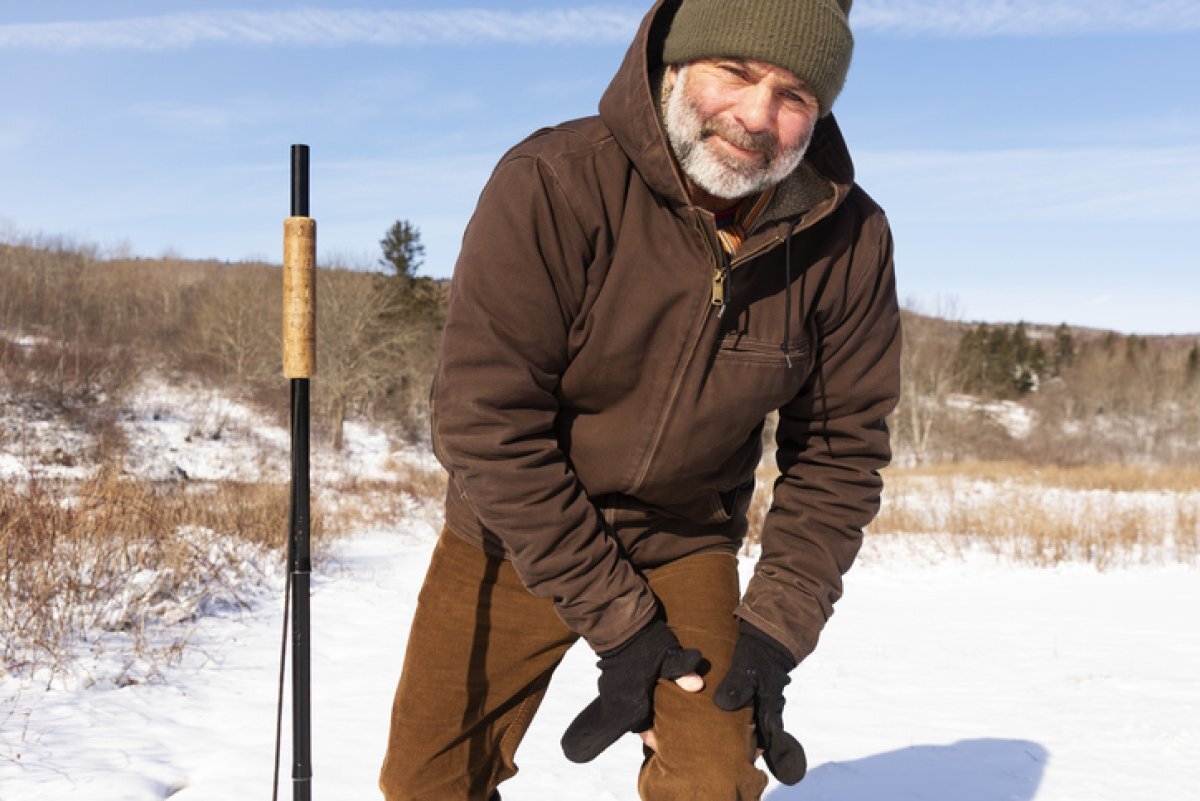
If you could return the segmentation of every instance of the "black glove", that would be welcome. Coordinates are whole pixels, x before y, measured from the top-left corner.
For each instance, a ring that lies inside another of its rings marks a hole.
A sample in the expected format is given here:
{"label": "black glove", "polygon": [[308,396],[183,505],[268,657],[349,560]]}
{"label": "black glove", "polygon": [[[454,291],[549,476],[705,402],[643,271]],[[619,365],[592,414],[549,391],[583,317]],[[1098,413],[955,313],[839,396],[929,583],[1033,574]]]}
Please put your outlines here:
{"label": "black glove", "polygon": [[561,741],[563,752],[569,760],[579,763],[591,761],[625,733],[643,731],[652,725],[652,697],[657,680],[661,677],[672,680],[697,671],[703,659],[699,650],[682,648],[674,634],[661,619],[656,619],[616,649],[599,654],[601,674],[598,680],[599,697],[592,701],[571,723]]}
{"label": "black glove", "polygon": [[740,631],[729,670],[717,689],[714,700],[718,708],[732,712],[753,700],[758,740],[770,772],[783,784],[794,785],[805,776],[807,764],[803,747],[793,736],[784,731],[782,713],[785,702],[782,689],[790,682],[788,674],[797,664],[788,651],[767,635],[745,621],[739,623]]}

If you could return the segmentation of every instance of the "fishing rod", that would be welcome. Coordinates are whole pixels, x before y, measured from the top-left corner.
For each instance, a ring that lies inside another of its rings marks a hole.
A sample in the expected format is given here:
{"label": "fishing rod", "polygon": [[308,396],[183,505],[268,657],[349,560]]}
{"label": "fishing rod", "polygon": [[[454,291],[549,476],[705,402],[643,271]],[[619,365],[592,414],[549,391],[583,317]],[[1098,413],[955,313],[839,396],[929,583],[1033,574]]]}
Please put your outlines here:
{"label": "fishing rod", "polygon": [[310,621],[311,535],[309,450],[309,383],[315,371],[315,335],[316,221],[309,216],[309,146],[293,145],[291,149],[291,216],[284,222],[283,298],[283,373],[291,382],[291,498],[288,531],[288,566],[284,630],[280,668],[280,692],[277,719],[275,778],[273,798],[277,800],[284,675],[288,637],[288,606],[291,610],[293,731],[293,801],[310,801],[312,778],[311,731]]}

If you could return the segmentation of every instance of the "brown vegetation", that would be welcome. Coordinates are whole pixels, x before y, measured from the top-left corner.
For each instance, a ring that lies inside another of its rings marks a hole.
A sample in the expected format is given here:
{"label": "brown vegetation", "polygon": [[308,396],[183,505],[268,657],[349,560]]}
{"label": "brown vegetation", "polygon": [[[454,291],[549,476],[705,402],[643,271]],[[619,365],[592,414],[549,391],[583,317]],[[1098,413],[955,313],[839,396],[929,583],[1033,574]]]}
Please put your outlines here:
{"label": "brown vegetation", "polygon": [[886,476],[885,504],[870,530],[872,536],[921,534],[935,536],[954,551],[978,544],[1023,564],[1050,565],[1066,561],[1087,562],[1101,568],[1138,562],[1195,562],[1200,555],[1200,484],[1196,483],[1197,472],[1126,467],[1036,468],[1011,463],[986,464],[972,463],[959,470],[939,469],[889,470]]}
{"label": "brown vegetation", "polygon": [[[138,482],[125,479],[112,467],[81,483],[33,481],[21,487],[0,483],[0,628],[4,633],[0,665],[5,673],[40,666],[57,668],[88,643],[86,638],[106,632],[123,632],[131,638],[133,651],[154,661],[170,660],[179,651],[178,639],[152,646],[141,634],[164,615],[179,623],[213,605],[242,605],[237,579],[258,568],[249,554],[280,546],[286,532],[287,490],[282,486],[228,483],[204,485]],[[314,536],[319,544],[324,525],[318,509],[314,517]]]}

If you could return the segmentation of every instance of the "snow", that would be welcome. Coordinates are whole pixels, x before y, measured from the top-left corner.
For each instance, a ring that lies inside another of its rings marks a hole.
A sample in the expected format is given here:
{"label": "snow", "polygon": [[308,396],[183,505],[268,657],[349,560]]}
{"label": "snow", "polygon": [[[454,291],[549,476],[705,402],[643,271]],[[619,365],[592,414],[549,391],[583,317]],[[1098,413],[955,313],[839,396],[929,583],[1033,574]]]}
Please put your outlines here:
{"label": "snow", "polygon": [[[1199,779],[1200,644],[1193,613],[1200,605],[1200,577],[1194,567],[1134,567],[1100,572],[1082,565],[1045,569],[1014,567],[980,552],[941,562],[880,538],[848,576],[846,592],[817,652],[798,668],[788,692],[787,722],[808,749],[811,773],[797,788],[771,787],[767,799],[932,799],[936,801],[1192,799]],[[154,683],[45,688],[4,685],[0,716],[0,798],[7,801],[267,798],[270,790],[282,602],[264,597],[250,613],[217,613],[196,624],[189,655]],[[376,799],[375,779],[386,739],[391,695],[401,666],[407,626],[435,535],[428,522],[413,520],[342,541],[316,575],[313,594],[314,797]],[[573,715],[590,700],[594,686],[593,656],[578,645],[564,662],[517,759],[523,772],[506,786],[506,798],[540,800],[571,798],[632,800],[640,745],[631,735],[591,765],[572,766],[558,752],[557,739]],[[286,797],[290,749],[285,737],[283,791]]]}
{"label": "snow", "polygon": [[[1200,628],[1200,566],[1136,561],[1102,570],[1075,562],[1044,568],[1021,566],[982,547],[947,550],[935,537],[870,537],[817,651],[796,670],[788,690],[787,725],[809,750],[810,775],[794,789],[771,784],[768,801],[1131,801],[1185,801],[1200,797]],[[283,599],[282,566],[248,550],[244,575],[259,577],[238,592],[242,604],[213,603],[202,617],[172,624],[187,627],[189,649],[174,663],[141,664],[137,653],[100,647],[57,678],[0,676],[0,801],[216,801],[270,797]],[[312,593],[314,798],[375,800],[393,693],[416,596],[438,531],[437,520],[418,509],[385,527],[362,531],[336,543],[317,563]],[[160,386],[124,420],[138,471],[160,476],[178,466],[192,477],[271,476],[286,434],[245,407],[194,391],[172,395]],[[629,735],[590,765],[571,765],[557,748],[562,729],[595,693],[594,656],[579,645],[568,654],[517,757],[522,773],[502,787],[506,801],[633,801],[641,743]],[[342,475],[385,475],[400,464],[430,465],[428,452],[401,450],[368,426],[348,427],[348,458],[316,455],[320,486]],[[290,724],[285,715],[281,798],[290,797]],[[16,453],[0,453],[0,474],[20,478],[28,468]],[[132,576],[128,593],[154,598],[155,576]],[[173,629],[143,631],[149,645]],[[216,547],[213,532],[186,532]]]}
{"label": "snow", "polygon": [[970,395],[952,394],[945,399],[949,407],[960,411],[981,412],[987,415],[1005,429],[1010,436],[1016,439],[1026,439],[1032,431],[1036,420],[1033,411],[1017,402],[1008,400],[992,401],[983,401]]}

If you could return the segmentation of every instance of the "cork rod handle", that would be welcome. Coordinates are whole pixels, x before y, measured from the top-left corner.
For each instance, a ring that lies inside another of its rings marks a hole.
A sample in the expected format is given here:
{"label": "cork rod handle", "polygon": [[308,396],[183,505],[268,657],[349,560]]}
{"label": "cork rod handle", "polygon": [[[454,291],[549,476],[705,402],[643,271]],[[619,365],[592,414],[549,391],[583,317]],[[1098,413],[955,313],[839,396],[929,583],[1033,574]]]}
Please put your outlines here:
{"label": "cork rod handle", "polygon": [[308,146],[295,144],[292,149],[292,215],[284,223],[283,300],[283,373],[288,379],[309,379],[315,373],[316,297],[316,221],[308,216]]}

